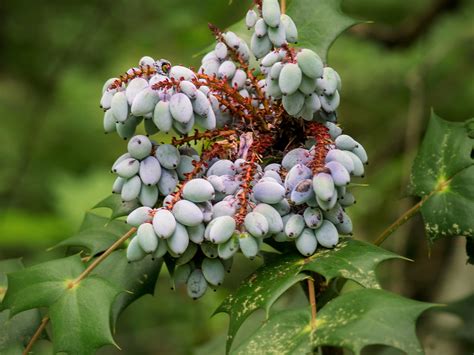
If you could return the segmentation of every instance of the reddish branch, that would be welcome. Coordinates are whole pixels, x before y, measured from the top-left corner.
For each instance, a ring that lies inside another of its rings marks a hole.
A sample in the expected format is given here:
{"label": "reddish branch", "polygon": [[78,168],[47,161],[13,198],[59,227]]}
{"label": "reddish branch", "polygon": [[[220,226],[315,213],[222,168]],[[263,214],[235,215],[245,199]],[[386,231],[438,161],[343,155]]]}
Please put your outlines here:
{"label": "reddish branch", "polygon": [[173,78],[167,78],[167,80],[163,80],[153,84],[151,88],[154,90],[166,90],[173,89],[173,88],[178,90],[179,89],[179,85],[181,81],[182,80],[177,80]]}
{"label": "reddish branch", "polygon": [[[267,130],[265,119],[268,115],[273,116],[275,112],[271,109],[259,110],[252,105],[252,99],[242,96],[236,88],[231,86],[225,78],[219,80],[217,77],[204,74],[197,74],[197,77],[192,81],[198,88],[202,86],[208,86],[212,91],[221,106],[225,107],[234,117],[239,117],[243,120],[250,123],[256,118],[259,119],[259,122],[262,129]],[[167,90],[174,89],[179,90],[179,85],[181,81],[173,78],[170,78],[154,84],[152,87],[153,90]]]}
{"label": "reddish branch", "polygon": [[309,166],[315,174],[317,173],[326,171],[325,162],[326,156],[329,150],[333,149],[334,143],[329,133],[329,129],[321,123],[311,122],[306,125],[306,137],[312,137],[315,139],[314,154],[312,161],[308,164]]}
{"label": "reddish branch", "polygon": [[254,2],[256,6],[258,11],[259,11],[260,17],[262,17],[262,0],[254,0]]}
{"label": "reddish branch", "polygon": [[204,132],[200,132],[196,129],[194,134],[189,136],[190,135],[184,135],[179,139],[173,136],[171,144],[175,146],[180,146],[192,142],[196,143],[199,141],[206,139],[211,140],[218,137],[226,137],[231,136],[236,134],[236,130],[230,130],[216,129],[214,130],[208,130]]}
{"label": "reddish branch", "polygon": [[[217,77],[204,74],[198,74],[198,78],[193,82],[197,87],[203,86],[207,86],[211,89],[213,94],[221,105],[223,106],[233,115],[247,121],[251,121],[253,116],[261,117],[257,109],[253,106],[250,98],[243,97],[236,88],[231,86],[226,79],[218,79]],[[204,79],[204,82],[199,80],[198,79]]]}
{"label": "reddish branch", "polygon": [[109,87],[108,90],[111,90],[116,89],[127,83],[133,79],[139,77],[148,76],[152,75],[156,73],[156,69],[154,67],[147,65],[142,65],[137,68],[132,68],[128,70],[125,74],[119,76],[119,78],[114,81]]}
{"label": "reddish branch", "polygon": [[274,144],[274,137],[271,135],[259,135],[261,136],[253,137],[252,145],[251,145],[247,152],[247,160],[243,165],[242,173],[240,175],[242,180],[240,186],[241,190],[237,196],[240,206],[239,210],[234,218],[238,227],[242,225],[247,214],[249,203],[249,197],[252,190],[252,182],[256,173],[257,161],[260,155],[262,154],[270,147]]}
{"label": "reddish branch", "polygon": [[252,189],[252,183],[256,170],[256,162],[258,155],[252,148],[249,152],[250,157],[244,164],[242,175],[241,190],[237,197],[240,207],[238,212],[234,218],[238,227],[242,226],[243,223],[248,210],[248,199]]}
{"label": "reddish branch", "polygon": [[[241,124],[249,124],[253,130],[254,121],[256,123],[260,131],[268,131],[279,122],[283,119],[285,114],[281,104],[271,103],[269,98],[268,98],[259,84],[259,78],[255,76],[247,61],[242,57],[237,48],[230,46],[225,40],[222,31],[212,24],[208,25],[218,41],[224,43],[227,47],[232,58],[246,74],[251,88],[255,95],[253,98],[242,96],[237,88],[231,85],[226,78],[219,78],[201,73],[192,81],[198,88],[202,86],[208,86],[219,103],[223,107],[234,117],[242,120]],[[130,69],[123,75],[122,75],[109,86],[109,90],[118,88],[136,77],[149,76],[157,73],[156,68],[148,65]],[[153,85],[152,90],[167,90],[174,89],[179,91],[179,85],[181,81],[173,78],[169,78]],[[288,61],[294,61],[295,50],[289,47],[285,47]],[[261,6],[261,2],[257,1],[257,7]],[[257,106],[253,103],[257,100]]]}
{"label": "reddish branch", "polygon": [[252,98],[243,97],[236,88],[231,86],[226,80],[218,79],[214,76],[209,76],[205,74],[199,74],[199,77],[206,80],[205,84],[201,82],[196,85],[205,85],[209,86],[220,105],[224,107],[235,117],[241,118],[242,122],[247,122],[251,124],[256,120],[258,121],[262,129],[267,130],[265,119],[265,112],[252,105]]}
{"label": "reddish branch", "polygon": [[255,145],[251,148],[259,155],[263,155],[264,152],[275,144],[275,139],[274,135],[270,134],[259,134],[261,135],[257,135],[254,137],[254,141],[257,141]]}
{"label": "reddish branch", "polygon": [[297,51],[294,47],[289,47],[289,45],[288,44],[284,44],[281,46],[282,50],[285,50],[285,56],[283,60],[283,62],[288,63],[296,63],[296,59]]}

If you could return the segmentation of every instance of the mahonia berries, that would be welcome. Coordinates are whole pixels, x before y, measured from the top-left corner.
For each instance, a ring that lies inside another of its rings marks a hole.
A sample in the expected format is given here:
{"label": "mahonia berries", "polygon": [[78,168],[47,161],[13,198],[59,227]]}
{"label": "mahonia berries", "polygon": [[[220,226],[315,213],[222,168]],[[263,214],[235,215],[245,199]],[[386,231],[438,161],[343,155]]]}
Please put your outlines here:
{"label": "mahonia berries", "polygon": [[[324,65],[320,57],[313,50],[293,46],[298,40],[297,26],[287,14],[281,14],[278,0],[257,0],[254,8],[247,13],[245,25],[254,30],[250,46],[233,32],[222,32],[214,26],[209,26],[216,39],[215,48],[205,55],[198,71],[146,56],[139,61],[139,66],[105,82],[101,103],[104,110],[104,128],[106,132],[117,132],[120,137],[128,140],[128,152],[118,158],[111,168],[117,177],[112,189],[124,201],[133,202],[140,206],[128,215],[127,222],[138,229],[128,245],[127,258],[131,261],[139,261],[149,254],[156,258],[167,256],[174,260],[173,287],[186,283],[189,296],[200,298],[208,288],[215,289],[222,283],[236,253],[240,252],[249,259],[257,258],[263,244],[271,238],[278,243],[291,242],[302,255],[309,257],[319,248],[335,248],[341,235],[352,235],[352,222],[345,209],[356,202],[349,188],[353,177],[363,177],[367,155],[361,144],[343,132],[336,122],[341,79],[335,70]],[[159,132],[176,134],[168,143],[158,143],[148,137]],[[252,55],[260,59],[259,72],[249,66]],[[143,121],[146,135],[135,135],[136,127]]]}

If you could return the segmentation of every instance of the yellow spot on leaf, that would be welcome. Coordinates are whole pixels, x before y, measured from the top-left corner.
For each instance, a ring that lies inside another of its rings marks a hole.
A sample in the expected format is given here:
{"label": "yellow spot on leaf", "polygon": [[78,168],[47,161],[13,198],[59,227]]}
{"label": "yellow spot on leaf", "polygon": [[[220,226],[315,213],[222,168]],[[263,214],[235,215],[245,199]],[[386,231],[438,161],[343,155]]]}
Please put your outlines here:
{"label": "yellow spot on leaf", "polygon": [[444,176],[440,176],[438,179],[437,183],[436,190],[438,193],[445,193],[449,191],[449,184],[450,180],[447,180]]}

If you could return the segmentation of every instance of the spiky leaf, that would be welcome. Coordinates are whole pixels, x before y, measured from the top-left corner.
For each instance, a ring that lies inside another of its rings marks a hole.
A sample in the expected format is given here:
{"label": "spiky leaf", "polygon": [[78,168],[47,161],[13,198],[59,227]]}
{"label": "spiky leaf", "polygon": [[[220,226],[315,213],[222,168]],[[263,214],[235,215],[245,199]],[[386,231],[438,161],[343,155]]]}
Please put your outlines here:
{"label": "spiky leaf", "polygon": [[367,288],[380,288],[375,272],[377,265],[386,260],[395,258],[406,259],[398,255],[368,243],[356,240],[348,239],[340,243],[333,249],[321,249],[311,257],[304,260],[304,265],[302,270],[315,272],[323,276],[329,281],[337,277],[341,277],[354,281]]}
{"label": "spiky leaf", "polygon": [[292,286],[309,276],[300,273],[300,265],[298,265],[299,258],[294,255],[287,255],[278,260],[265,266],[260,268],[242,283],[238,290],[226,298],[216,311],[215,313],[224,312],[229,314],[230,320],[227,341],[227,352],[232,344],[234,337],[241,325],[249,315],[258,309],[264,309],[267,315],[273,303],[286,291]]}
{"label": "spiky leaf", "polygon": [[303,258],[300,254],[291,253],[269,258],[269,262],[260,268],[253,274],[232,294],[227,297],[216,312],[227,312],[230,317],[229,332],[227,344],[229,350],[239,327],[248,316],[257,309],[262,308],[267,312],[278,297],[296,283],[308,277],[303,271],[313,271],[319,273],[329,281],[336,277],[341,277],[355,281],[366,287],[379,287],[374,270],[381,261],[393,258],[400,258],[397,255],[367,243],[351,239],[347,239],[340,242],[336,248],[331,250],[321,249],[309,258]]}
{"label": "spiky leaf", "polygon": [[292,17],[297,26],[299,34],[298,43],[298,47],[308,48],[313,50],[326,62],[329,49],[338,36],[346,30],[356,24],[360,22],[344,14],[341,9],[342,0],[291,0],[288,4],[287,14]]}
{"label": "spiky leaf", "polygon": [[2,305],[3,309],[9,309],[11,317],[26,310],[42,307],[48,307],[54,335],[56,352],[64,352],[76,354],[93,354],[96,349],[106,344],[114,344],[110,327],[111,311],[114,301],[121,290],[97,276],[89,276],[76,285],[72,283],[85,269],[80,257],[76,255],[71,257],[50,261],[8,274],[8,288]]}
{"label": "spiky leaf", "polygon": [[16,271],[23,269],[23,264],[19,258],[16,258],[12,259],[8,259],[0,261],[0,302],[2,301],[7,289],[8,282],[7,281],[7,273],[13,272]]}
{"label": "spiky leaf", "polygon": [[112,311],[112,324],[115,324],[120,313],[129,305],[137,299],[147,294],[153,294],[158,276],[160,272],[162,264],[162,259],[157,260],[153,260],[149,257],[137,262],[129,263],[126,257],[126,253],[123,249],[114,252],[97,267],[94,273],[102,277],[121,290],[126,291],[119,295],[114,303]]}
{"label": "spiky leaf", "polygon": [[130,227],[125,222],[116,220],[111,221],[107,218],[88,212],[85,216],[80,228],[79,232],[57,244],[55,247],[81,247],[87,249],[90,255],[94,255],[105,250],[130,229]]}
{"label": "spiky leaf", "polygon": [[79,255],[69,257],[50,261],[8,274],[8,289],[1,307],[10,309],[11,316],[23,311],[30,309],[42,307],[48,307],[61,297],[67,289],[69,283],[77,277],[85,269]]}
{"label": "spiky leaf", "polygon": [[54,339],[54,346],[55,352],[65,352],[71,354],[95,354],[97,349],[105,345],[111,344],[115,345],[110,326],[111,310],[112,305],[116,297],[120,291],[114,286],[107,281],[96,276],[90,276],[82,281],[79,285],[65,291],[62,296],[53,303],[49,308],[49,313],[53,329]]}
{"label": "spiky leaf", "polygon": [[138,207],[138,203],[136,201],[124,202],[121,199],[119,195],[112,194],[94,206],[94,209],[101,208],[107,208],[112,211],[110,219],[115,219],[127,215],[136,208]]}
{"label": "spiky leaf", "polygon": [[8,309],[0,313],[0,354],[14,353],[18,354],[22,352],[24,347],[35,332],[41,321],[41,315],[37,309],[34,309],[22,312],[10,318]]}
{"label": "spiky leaf", "polygon": [[415,323],[420,314],[434,305],[411,300],[383,290],[367,289],[349,292],[332,300],[318,314],[313,328],[311,324],[311,311],[307,308],[285,311],[276,314],[267,321],[248,339],[231,354],[244,354],[248,355],[265,353],[268,348],[279,354],[310,353],[313,348],[321,346],[331,346],[347,348],[358,355],[365,346],[376,344],[381,344],[397,348],[409,354],[423,354],[422,349],[416,335]]}
{"label": "spiky leaf", "polygon": [[472,156],[474,145],[473,139],[469,135],[470,122],[451,122],[444,120],[432,113],[428,128],[412,169],[410,190],[412,194],[422,198],[421,212],[424,220],[427,237],[432,241],[445,237],[465,236],[470,238],[474,237],[474,219],[471,214],[474,209],[474,163]]}
{"label": "spiky leaf", "polygon": [[[37,309],[32,309],[18,314],[11,318],[8,309],[0,313],[0,354],[17,354],[22,352],[24,347],[36,330],[41,320],[41,315]],[[0,303],[7,289],[7,278],[6,274],[23,269],[23,265],[20,259],[9,259],[0,261]]]}

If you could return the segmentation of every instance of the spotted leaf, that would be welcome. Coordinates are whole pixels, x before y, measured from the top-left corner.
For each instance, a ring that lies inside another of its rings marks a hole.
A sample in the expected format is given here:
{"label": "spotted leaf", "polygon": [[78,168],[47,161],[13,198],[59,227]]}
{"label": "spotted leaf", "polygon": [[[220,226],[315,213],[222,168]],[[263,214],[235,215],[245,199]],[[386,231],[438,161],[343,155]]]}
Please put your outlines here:
{"label": "spotted leaf", "polygon": [[308,307],[300,309],[283,311],[272,316],[249,338],[233,351],[233,355],[249,355],[267,353],[270,348],[273,353],[282,355],[311,353],[314,348],[321,346],[328,346],[341,347],[351,350],[356,355],[360,354],[362,349],[368,345],[381,344],[400,349],[409,354],[424,354],[416,335],[416,321],[420,314],[435,305],[411,300],[383,290],[367,289],[362,289],[355,291],[349,292],[332,300],[317,313],[317,317],[313,327],[311,323],[311,313]]}
{"label": "spotted leaf", "polygon": [[351,239],[344,239],[333,249],[321,249],[308,259],[297,253],[289,253],[275,257],[266,257],[267,263],[261,267],[246,280],[242,284],[234,293],[228,296],[215,313],[226,312],[230,317],[230,322],[227,343],[227,350],[229,350],[239,327],[251,313],[260,308],[265,310],[267,315],[273,303],[287,290],[296,283],[309,277],[309,272],[315,272],[323,276],[328,282],[336,277],[340,277],[354,281],[365,287],[374,288],[380,287],[377,281],[375,271],[378,264],[385,260],[400,257],[383,249],[364,242]]}
{"label": "spotted leaf", "polygon": [[412,169],[410,190],[413,195],[422,198],[421,211],[425,225],[426,234],[430,241],[434,241],[440,238],[447,237],[464,236],[470,238],[474,238],[474,219],[472,215],[474,210],[474,158],[473,154],[474,148],[474,140],[471,133],[474,121],[460,122],[452,122],[444,120],[432,113],[428,128]]}

